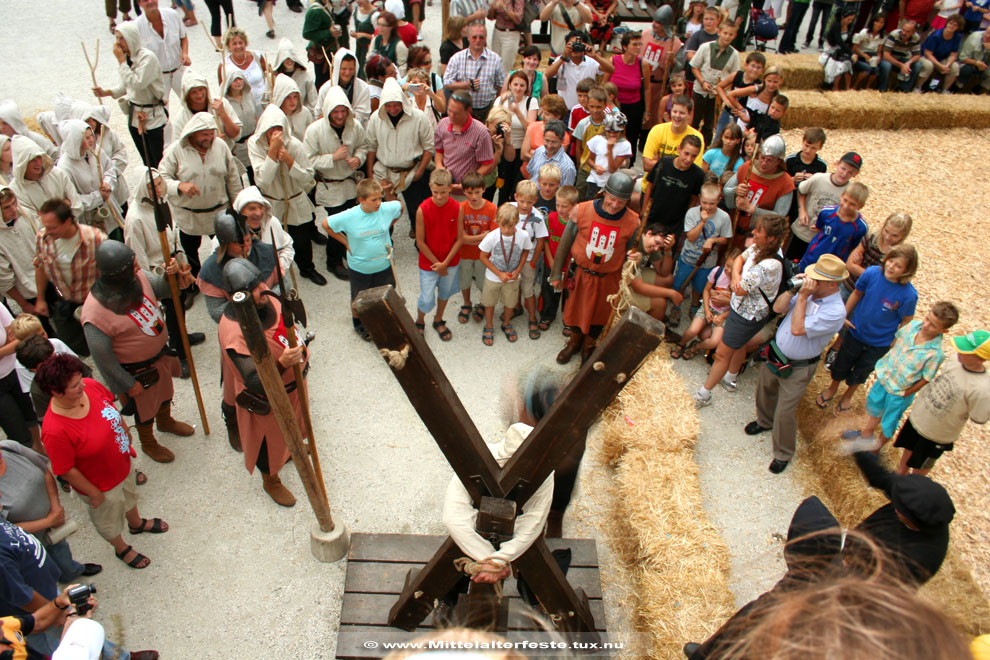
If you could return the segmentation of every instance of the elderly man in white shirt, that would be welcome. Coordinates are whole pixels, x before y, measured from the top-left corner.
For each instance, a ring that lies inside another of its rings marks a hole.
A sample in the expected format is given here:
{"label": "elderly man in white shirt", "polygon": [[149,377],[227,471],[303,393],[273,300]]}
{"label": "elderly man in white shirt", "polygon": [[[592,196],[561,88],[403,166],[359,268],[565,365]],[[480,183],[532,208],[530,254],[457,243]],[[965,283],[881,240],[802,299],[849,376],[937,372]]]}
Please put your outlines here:
{"label": "elderly man in white shirt", "polygon": [[[170,8],[159,8],[159,0],[136,0],[142,12],[136,21],[144,47],[153,52],[160,62],[166,90],[171,89],[181,100],[182,96],[182,78],[185,68],[191,64],[188,52],[188,39],[184,23],[178,12]],[[169,97],[166,91],[163,101],[168,104]]]}

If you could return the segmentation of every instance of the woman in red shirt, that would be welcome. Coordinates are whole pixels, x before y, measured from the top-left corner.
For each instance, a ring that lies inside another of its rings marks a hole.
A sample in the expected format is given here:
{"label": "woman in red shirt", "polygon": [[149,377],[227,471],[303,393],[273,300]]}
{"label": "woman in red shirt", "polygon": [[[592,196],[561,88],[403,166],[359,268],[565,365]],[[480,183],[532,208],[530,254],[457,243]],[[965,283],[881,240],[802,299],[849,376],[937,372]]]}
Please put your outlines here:
{"label": "woman in red shirt", "polygon": [[626,136],[632,146],[633,153],[629,166],[634,163],[639,146],[639,139],[642,126],[651,119],[649,110],[652,106],[651,85],[645,85],[645,106],[644,101],[643,82],[649,80],[652,70],[650,64],[643,60],[640,55],[642,48],[642,32],[626,32],[622,37],[621,42],[623,53],[612,57],[614,72],[603,74],[603,82],[610,81],[615,84],[618,90],[617,98],[622,112],[627,118]]}
{"label": "woman in red shirt", "polygon": [[35,378],[40,388],[52,398],[42,425],[42,441],[51,461],[52,471],[70,483],[74,489],[88,499],[90,517],[98,532],[114,547],[117,557],[132,568],[146,568],[151,561],[122,540],[123,520],[126,516],[130,533],[165,533],[169,525],[157,518],[150,520],[141,518],[137,506],[137,492],[131,459],[136,456],[127,427],[113,403],[114,395],[99,382],[82,376],[83,363],[73,355],[55,354],[39,365]]}

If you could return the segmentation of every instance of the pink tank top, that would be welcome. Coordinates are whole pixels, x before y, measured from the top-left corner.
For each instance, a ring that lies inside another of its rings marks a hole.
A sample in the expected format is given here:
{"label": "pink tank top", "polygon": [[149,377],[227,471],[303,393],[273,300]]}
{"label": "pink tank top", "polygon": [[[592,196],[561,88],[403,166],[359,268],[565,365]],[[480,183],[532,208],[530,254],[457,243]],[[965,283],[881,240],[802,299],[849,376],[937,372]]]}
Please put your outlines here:
{"label": "pink tank top", "polygon": [[641,96],[642,72],[641,59],[637,57],[636,61],[630,66],[625,63],[621,55],[614,55],[612,59],[614,71],[609,79],[616,85],[618,91],[617,98],[620,103],[628,104],[640,102]]}

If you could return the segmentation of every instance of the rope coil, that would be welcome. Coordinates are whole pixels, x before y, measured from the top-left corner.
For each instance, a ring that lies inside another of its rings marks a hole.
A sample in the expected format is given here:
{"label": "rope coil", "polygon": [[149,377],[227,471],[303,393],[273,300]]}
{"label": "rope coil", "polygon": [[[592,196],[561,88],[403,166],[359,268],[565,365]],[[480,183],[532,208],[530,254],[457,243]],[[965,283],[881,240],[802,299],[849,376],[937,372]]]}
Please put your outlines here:
{"label": "rope coil", "polygon": [[396,370],[400,370],[404,368],[407,359],[410,351],[410,344],[405,344],[401,349],[397,351],[386,348],[379,349],[379,353],[386,360],[390,367]]}
{"label": "rope coil", "polygon": [[[491,565],[475,561],[467,557],[462,557],[454,560],[453,564],[456,569],[471,577],[481,573],[500,573],[503,569],[499,568],[492,570]],[[497,599],[501,600],[503,596],[502,591],[502,582],[499,581],[492,584]]]}

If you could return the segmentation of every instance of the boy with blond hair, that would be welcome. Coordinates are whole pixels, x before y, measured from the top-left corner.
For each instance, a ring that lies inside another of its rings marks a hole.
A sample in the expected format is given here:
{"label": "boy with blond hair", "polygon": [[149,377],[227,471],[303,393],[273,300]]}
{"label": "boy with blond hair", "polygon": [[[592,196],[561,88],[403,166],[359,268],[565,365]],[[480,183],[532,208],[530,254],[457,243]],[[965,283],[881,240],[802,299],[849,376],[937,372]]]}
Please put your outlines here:
{"label": "boy with blond hair", "polygon": [[533,246],[528,234],[519,227],[519,209],[510,202],[499,206],[496,216],[497,228],[488,233],[479,245],[479,258],[486,267],[485,281],[482,293],[482,303],[484,307],[485,323],[482,340],[487,347],[494,344],[494,307],[501,300],[503,305],[502,330],[508,342],[515,342],[518,338],[511,324],[514,309],[519,299],[519,286],[520,276]]}
{"label": "boy with blond hair", "polygon": [[462,231],[462,245],[460,253],[459,282],[463,300],[458,316],[459,323],[466,324],[472,316],[475,321],[481,321],[484,316],[483,306],[480,302],[472,308],[471,297],[472,283],[481,291],[487,269],[480,259],[479,244],[488,232],[497,226],[495,222],[497,207],[493,202],[484,199],[485,183],[484,176],[475,172],[470,172],[463,177],[461,185],[466,199],[461,203]]}
{"label": "boy with blond hair", "polygon": [[535,283],[545,240],[548,236],[546,217],[535,205],[539,195],[539,186],[530,180],[523,180],[516,185],[515,200],[512,204],[517,207],[519,214],[519,227],[529,236],[532,248],[521,272],[520,283],[520,292],[521,302],[528,314],[528,337],[534,341],[541,336],[536,311],[536,290]]}
{"label": "boy with blond hair", "polygon": [[[362,290],[390,284],[395,287],[396,282],[389,258],[392,245],[390,230],[402,213],[402,204],[398,201],[383,202],[383,189],[380,183],[372,178],[365,178],[356,185],[356,196],[359,204],[345,211],[329,216],[322,223],[329,236],[343,244],[347,255],[351,303]],[[355,331],[367,342],[372,338],[358,318],[352,307],[352,321]]]}
{"label": "boy with blond hair", "polygon": [[538,197],[535,206],[543,215],[544,219],[548,218],[550,213],[556,210],[556,194],[561,185],[562,175],[561,169],[555,163],[548,163],[540,167],[537,176],[537,184],[539,188]]}
{"label": "boy with blond hair", "polygon": [[[31,337],[37,335],[47,340],[52,346],[55,352],[59,354],[67,354],[77,358],[79,356],[61,340],[57,338],[50,338],[44,328],[39,318],[35,314],[22,313],[13,319],[9,329],[10,334],[20,343]],[[16,369],[22,392],[30,394],[35,373],[27,368],[18,361],[16,365]]]}
{"label": "boy with blond hair", "polygon": [[[559,243],[568,223],[572,221],[580,196],[578,189],[574,186],[560,186],[555,193],[555,210],[550,212],[547,217],[548,236],[544,243],[545,270],[548,274],[554,261]],[[546,332],[556,318],[558,310],[561,306],[562,291],[557,290],[549,284],[548,278],[541,278],[541,293],[543,304],[540,314],[539,330]],[[565,266],[562,273],[567,273],[569,269]]]}
{"label": "boy with blond hair", "polygon": [[845,262],[851,253],[859,244],[868,231],[868,227],[860,212],[868,199],[869,191],[868,186],[853,180],[842,193],[839,204],[835,206],[827,206],[820,211],[815,226],[818,232],[811,241],[804,255],[799,263],[797,272],[803,272],[806,267],[817,262],[819,257],[824,254],[834,254]]}
{"label": "boy with blond hair", "polygon": [[460,204],[449,197],[453,181],[450,172],[444,169],[434,169],[429,178],[431,197],[421,203],[415,217],[416,241],[419,252],[420,295],[417,304],[418,315],[415,325],[422,335],[425,328],[425,315],[436,308],[436,312],[432,326],[437,332],[442,341],[449,341],[452,335],[443,318],[448,299],[456,292],[460,281],[458,272],[463,233]]}
{"label": "boy with blond hair", "polygon": [[836,163],[833,172],[817,173],[797,185],[798,219],[791,224],[791,237],[785,256],[790,259],[797,260],[803,256],[809,243],[817,232],[812,224],[824,207],[839,204],[842,193],[853,179],[860,173],[864,161],[857,152],[847,152]]}

